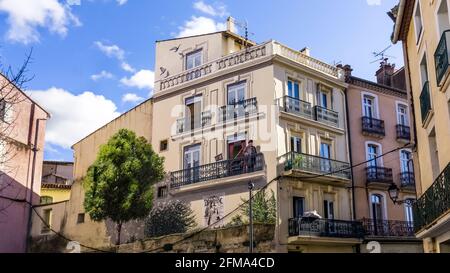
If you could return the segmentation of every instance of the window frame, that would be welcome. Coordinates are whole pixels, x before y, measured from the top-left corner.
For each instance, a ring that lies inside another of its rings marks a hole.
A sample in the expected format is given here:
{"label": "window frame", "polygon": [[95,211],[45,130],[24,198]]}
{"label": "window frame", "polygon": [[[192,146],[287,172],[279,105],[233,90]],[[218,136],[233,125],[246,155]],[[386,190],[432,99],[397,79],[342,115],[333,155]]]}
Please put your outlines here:
{"label": "window frame", "polygon": [[[396,101],[396,107],[397,125],[398,125],[410,126],[410,119],[409,112],[409,108],[407,104],[407,103],[402,102],[398,101]],[[400,121],[400,109],[401,107],[405,108],[405,113],[406,123],[404,124],[403,125]]]}
{"label": "window frame", "polygon": [[[420,5],[420,0],[417,0],[413,11],[413,17],[414,31],[416,39],[416,43],[417,47],[420,43],[420,42],[422,39],[424,31],[423,22],[423,18],[422,9]],[[417,12],[421,13],[420,14],[420,29],[418,32],[417,25]]]}
{"label": "window frame", "polygon": [[380,119],[379,104],[378,97],[377,95],[370,92],[364,91],[362,92],[361,93],[361,104],[362,116],[364,117],[368,117],[365,112],[365,102],[364,102],[366,97],[370,97],[372,98],[374,103],[373,106],[373,113],[374,111],[372,118],[379,119]]}
{"label": "window frame", "polygon": [[[190,52],[185,55],[185,70],[190,70],[200,66],[203,65],[203,49],[201,48],[194,50]],[[188,58],[192,56],[195,56],[193,62],[193,67],[189,68],[188,65],[189,65]],[[195,59],[197,56],[198,53],[200,58],[200,63],[199,65],[195,65]]]}
{"label": "window frame", "polygon": [[[384,167],[383,157],[379,157],[379,156],[383,154],[382,148],[382,144],[377,142],[371,141],[366,141],[365,144],[365,148],[366,160],[370,160],[369,153],[369,146],[374,145],[372,146],[377,146],[378,150],[377,157],[378,157],[377,160],[375,160],[375,166],[380,167]],[[368,162],[367,161],[367,166],[369,167],[373,167],[374,165],[369,165],[372,163]]]}

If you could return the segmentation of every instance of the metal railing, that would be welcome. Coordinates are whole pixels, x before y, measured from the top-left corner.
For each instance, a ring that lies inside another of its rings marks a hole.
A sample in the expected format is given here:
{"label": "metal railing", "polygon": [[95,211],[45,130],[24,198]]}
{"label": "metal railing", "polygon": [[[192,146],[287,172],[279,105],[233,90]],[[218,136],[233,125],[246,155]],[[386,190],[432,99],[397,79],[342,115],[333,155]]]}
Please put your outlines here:
{"label": "metal railing", "polygon": [[177,133],[182,134],[180,133],[189,132],[193,130],[205,127],[211,125],[212,115],[211,111],[204,111],[206,112],[202,112],[200,116],[194,116],[193,118],[189,117],[185,117],[178,119],[177,120]]}
{"label": "metal railing", "polygon": [[256,97],[248,99],[247,99],[230,103],[229,105],[226,105],[219,108],[219,122],[226,122],[235,119],[243,117],[246,117],[255,114],[257,114],[258,109],[257,106],[257,101]]}
{"label": "metal railing", "polygon": [[284,96],[282,99],[282,110],[285,112],[289,113],[309,119],[313,120],[313,113],[311,103],[295,98],[288,96]]}
{"label": "metal railing", "polygon": [[422,122],[424,123],[426,120],[430,111],[432,110],[431,103],[431,101],[429,89],[429,83],[427,80],[424,85],[422,91],[420,95],[420,102],[421,112]]}
{"label": "metal railing", "polygon": [[314,106],[314,112],[315,120],[335,127],[339,127],[339,116],[338,112],[319,106]]}
{"label": "metal railing", "polygon": [[326,175],[340,177],[346,179],[351,179],[350,165],[349,163],[330,159],[312,155],[301,153],[294,152],[290,152],[280,157],[284,163],[284,170],[297,170],[309,172],[314,173],[321,175]]}
{"label": "metal railing", "polygon": [[399,125],[401,124],[397,125],[396,124],[397,139],[399,139],[410,140],[411,136],[410,129],[410,127],[405,125]]}
{"label": "metal railing", "polygon": [[362,117],[362,131],[371,134],[381,135],[384,136],[385,134],[385,125],[383,120],[381,120],[369,117]]}
{"label": "metal railing", "polygon": [[401,171],[400,176],[401,187],[407,188],[411,187],[414,188],[415,186],[415,179],[414,172],[402,172]]}
{"label": "metal railing", "polygon": [[307,218],[292,218],[288,220],[288,228],[289,236],[314,236],[327,237],[350,238],[362,238],[364,235],[364,230],[361,222],[357,221],[345,221],[343,220],[325,219]]}
{"label": "metal railing", "polygon": [[435,68],[438,86],[442,85],[442,81],[448,70],[450,64],[449,61],[449,49],[448,44],[450,41],[450,30],[445,30],[447,31],[444,31],[441,37],[438,45],[435,52],[434,56],[435,64]]}
{"label": "metal railing", "polygon": [[188,185],[217,179],[245,174],[260,171],[264,169],[264,157],[262,153],[259,153],[254,155],[236,158],[237,159],[226,160],[193,167],[177,171],[170,173],[170,184],[172,188],[177,188]]}
{"label": "metal railing", "polygon": [[414,225],[417,232],[431,224],[443,215],[448,212],[450,212],[450,162],[443,171],[434,182],[417,201],[413,204],[414,218]]}
{"label": "metal railing", "polygon": [[366,167],[366,179],[367,183],[376,182],[389,184],[390,185],[393,181],[393,177],[392,170],[393,169],[389,168],[374,166],[369,166],[371,167]]}
{"label": "metal railing", "polygon": [[362,222],[366,237],[367,236],[394,237],[414,237],[414,226],[413,222],[404,221],[386,220],[378,220],[370,219],[364,218],[366,219],[362,219]]}

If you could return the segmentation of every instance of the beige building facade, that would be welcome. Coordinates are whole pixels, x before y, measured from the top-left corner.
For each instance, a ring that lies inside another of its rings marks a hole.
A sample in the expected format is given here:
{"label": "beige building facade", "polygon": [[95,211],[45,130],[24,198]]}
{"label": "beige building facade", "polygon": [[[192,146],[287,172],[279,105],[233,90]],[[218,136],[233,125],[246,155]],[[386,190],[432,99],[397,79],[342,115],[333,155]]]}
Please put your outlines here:
{"label": "beige building facade", "polygon": [[424,250],[428,252],[450,252],[450,146],[448,141],[450,137],[450,92],[448,75],[450,70],[448,45],[450,32],[449,2],[445,0],[429,1],[401,1],[391,12],[391,17],[395,20],[394,32],[391,39],[395,43],[402,41],[408,78],[407,83],[411,102],[413,102],[416,128],[413,140],[415,141],[414,157],[418,159],[415,163],[416,176],[417,201],[414,206],[415,210],[414,216],[416,236],[423,240]]}

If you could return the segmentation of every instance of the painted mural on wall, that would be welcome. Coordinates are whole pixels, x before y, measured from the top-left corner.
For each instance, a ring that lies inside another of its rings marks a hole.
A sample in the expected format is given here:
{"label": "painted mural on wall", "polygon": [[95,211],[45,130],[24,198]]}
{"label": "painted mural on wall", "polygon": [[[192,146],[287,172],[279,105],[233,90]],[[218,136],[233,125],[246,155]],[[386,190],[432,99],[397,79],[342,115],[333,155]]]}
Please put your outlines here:
{"label": "painted mural on wall", "polygon": [[204,213],[205,225],[208,226],[217,222],[218,223],[213,226],[221,226],[222,224],[222,220],[224,216],[224,194],[219,194],[217,195],[207,196],[203,198],[204,200]]}

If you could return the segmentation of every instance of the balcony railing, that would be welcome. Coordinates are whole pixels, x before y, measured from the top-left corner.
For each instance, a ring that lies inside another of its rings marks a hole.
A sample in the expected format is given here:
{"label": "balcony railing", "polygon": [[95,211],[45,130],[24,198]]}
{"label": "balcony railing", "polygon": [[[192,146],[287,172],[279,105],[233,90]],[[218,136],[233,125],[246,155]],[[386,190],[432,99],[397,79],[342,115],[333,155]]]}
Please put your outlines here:
{"label": "balcony railing", "polygon": [[435,63],[435,68],[438,86],[440,86],[448,70],[450,64],[449,61],[449,50],[450,34],[450,30],[448,30],[443,32],[441,38],[434,55]]}
{"label": "balcony railing", "polygon": [[315,120],[335,127],[339,127],[339,116],[338,112],[319,106],[315,106],[314,108]]}
{"label": "balcony railing", "polygon": [[415,188],[415,177],[413,172],[402,172],[401,171],[400,176],[401,187],[406,188]]}
{"label": "balcony railing", "polygon": [[204,111],[206,112],[202,112],[200,116],[195,117],[195,115],[191,120],[191,117],[184,117],[177,120],[177,133],[182,134],[180,133],[188,132],[211,125],[211,121],[212,117],[211,111]]}
{"label": "balcony railing", "polygon": [[283,111],[299,116],[309,119],[313,119],[313,113],[311,105],[311,103],[304,101],[289,96],[285,96],[282,98],[283,106]]}
{"label": "balcony railing", "polygon": [[385,128],[384,121],[382,120],[377,119],[369,117],[362,117],[362,131],[366,133],[378,135],[383,136],[385,135]]}
{"label": "balcony railing", "polygon": [[251,173],[263,170],[264,168],[264,155],[261,153],[250,156],[242,157],[234,159],[221,161],[217,162],[185,169],[170,173],[170,183],[172,188],[177,188],[191,184],[213,180],[228,177]]}
{"label": "balcony railing", "polygon": [[297,170],[304,171],[321,175],[325,175],[334,176],[346,179],[351,179],[350,165],[349,163],[316,156],[312,155],[294,152],[290,152],[282,156],[282,159],[284,163],[284,170]]}
{"label": "balcony railing", "polygon": [[441,174],[438,177],[435,181],[425,192],[413,205],[414,217],[414,225],[417,232],[431,224],[439,218],[446,213],[450,211],[450,164],[448,164]]}
{"label": "balcony railing", "polygon": [[366,237],[367,236],[392,237],[414,237],[414,226],[413,222],[402,221],[386,220],[363,219],[362,222]]}
{"label": "balcony railing", "polygon": [[349,238],[362,238],[364,235],[364,230],[361,222],[355,221],[348,221],[328,219],[300,218],[292,218],[288,220],[289,236],[313,236],[326,237]]}
{"label": "balcony railing", "polygon": [[411,135],[410,132],[410,128],[409,126],[401,125],[396,125],[397,137],[397,139],[410,140]]}
{"label": "balcony railing", "polygon": [[373,166],[371,166],[366,168],[366,179],[367,183],[377,182],[378,183],[385,183],[389,185],[393,182],[393,178],[392,169],[388,168]]}
{"label": "balcony railing", "polygon": [[424,84],[420,97],[421,115],[422,119],[422,123],[426,123],[425,122],[427,119],[429,113],[432,109],[431,106],[431,102],[429,88],[429,83],[428,81]]}
{"label": "balcony railing", "polygon": [[257,114],[258,109],[257,106],[257,99],[255,98],[252,98],[248,99],[234,102],[224,106],[220,107],[219,112],[219,122],[225,122],[243,117],[247,117],[254,114]]}

